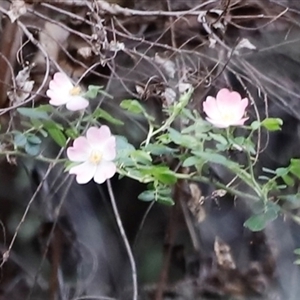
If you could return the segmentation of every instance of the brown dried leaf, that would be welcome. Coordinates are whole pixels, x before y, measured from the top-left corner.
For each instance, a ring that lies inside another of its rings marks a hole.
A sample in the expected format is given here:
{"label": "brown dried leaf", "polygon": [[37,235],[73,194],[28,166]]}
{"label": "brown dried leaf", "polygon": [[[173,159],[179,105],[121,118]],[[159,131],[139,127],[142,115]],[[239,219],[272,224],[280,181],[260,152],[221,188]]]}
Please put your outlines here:
{"label": "brown dried leaf", "polygon": [[230,246],[228,245],[224,242],[218,237],[215,237],[214,249],[216,256],[218,265],[219,265],[226,269],[236,269],[236,265],[232,256]]}
{"label": "brown dried leaf", "polygon": [[190,183],[189,186],[191,194],[191,198],[188,201],[187,205],[193,215],[199,223],[203,222],[204,221],[206,217],[206,213],[204,207],[202,206],[204,202],[204,196],[202,196],[202,193],[197,184],[193,183]]}
{"label": "brown dried leaf", "polygon": [[10,19],[12,23],[16,21],[19,17],[27,13],[26,3],[22,0],[13,0],[11,4],[10,9],[7,14]]}

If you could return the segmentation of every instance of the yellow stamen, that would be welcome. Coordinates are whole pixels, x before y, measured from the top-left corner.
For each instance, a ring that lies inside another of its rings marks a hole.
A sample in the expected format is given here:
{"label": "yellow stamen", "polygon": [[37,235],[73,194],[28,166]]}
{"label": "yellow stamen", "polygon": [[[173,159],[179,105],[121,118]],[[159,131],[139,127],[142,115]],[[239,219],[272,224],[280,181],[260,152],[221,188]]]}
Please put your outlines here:
{"label": "yellow stamen", "polygon": [[90,155],[89,157],[89,161],[93,164],[98,165],[101,161],[103,156],[101,152],[98,150],[93,150]]}
{"label": "yellow stamen", "polygon": [[81,92],[81,88],[78,86],[76,86],[72,88],[69,92],[70,95],[72,96],[76,96],[80,94]]}

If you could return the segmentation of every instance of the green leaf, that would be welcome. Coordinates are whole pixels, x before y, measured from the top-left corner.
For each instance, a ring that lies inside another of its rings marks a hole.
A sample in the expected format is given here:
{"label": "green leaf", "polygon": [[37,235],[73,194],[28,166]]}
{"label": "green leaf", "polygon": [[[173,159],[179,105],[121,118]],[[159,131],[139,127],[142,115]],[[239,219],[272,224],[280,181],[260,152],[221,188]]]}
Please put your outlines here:
{"label": "green leaf", "polygon": [[157,202],[164,205],[173,206],[174,204],[174,202],[172,198],[170,197],[166,197],[158,195]]}
{"label": "green leaf", "polygon": [[300,179],[300,159],[293,159],[295,158],[291,159],[289,168],[290,172],[298,178]]}
{"label": "green leaf", "polygon": [[260,122],[256,120],[257,121],[253,121],[250,126],[251,126],[251,129],[256,130],[259,128],[260,128],[261,124]]}
{"label": "green leaf", "polygon": [[27,138],[26,137],[23,133],[19,132],[16,132],[14,135],[14,142],[15,146],[19,147],[23,147],[25,146],[27,142]]}
{"label": "green leaf", "polygon": [[190,149],[195,148],[197,145],[199,143],[197,139],[191,135],[184,135],[180,133],[174,129],[173,128],[169,128],[168,130],[170,139],[176,144]]}
{"label": "green leaf", "polygon": [[57,128],[53,127],[48,127],[50,128],[46,128],[47,131],[54,141],[61,147],[62,147],[66,146],[67,140],[65,136],[61,130]]}
{"label": "green leaf", "polygon": [[275,171],[276,175],[281,177],[287,175],[289,173],[289,169],[287,168],[277,168]]}
{"label": "green leaf", "polygon": [[103,88],[102,86],[89,85],[88,88],[88,90],[83,96],[87,98],[92,99],[96,98],[96,97]]}
{"label": "green leaf", "polygon": [[35,156],[39,154],[40,150],[40,145],[38,144],[33,144],[29,142],[27,142],[25,146],[25,149],[26,153],[30,155],[31,156]]}
{"label": "green leaf", "polygon": [[138,199],[146,202],[154,201],[155,200],[156,192],[153,190],[147,190],[143,192],[138,196]]}
{"label": "green leaf", "polygon": [[120,103],[120,107],[129,111],[135,114],[139,114],[143,112],[145,112],[145,110],[141,104],[136,100],[124,100]]}
{"label": "green leaf", "polygon": [[278,215],[278,211],[277,213],[274,209],[269,209],[264,213],[250,217],[244,224],[244,226],[248,228],[252,231],[254,231],[254,232],[263,230],[267,225],[270,222],[276,219]]}
{"label": "green leaf", "polygon": [[184,160],[184,161],[182,165],[184,167],[197,166],[195,165],[201,164],[203,163],[203,159],[198,158],[200,157],[195,156],[191,156]]}
{"label": "green leaf", "polygon": [[293,178],[291,176],[287,175],[285,175],[281,176],[281,177],[286,185],[289,186],[294,186],[295,182]]}
{"label": "green leaf", "polygon": [[[128,141],[124,136],[118,136],[117,134],[116,139],[117,158],[117,161],[118,159],[119,163],[123,163],[125,162],[124,159],[127,163],[130,156],[131,152],[135,151],[135,147],[131,144]],[[132,161],[131,158],[130,161]]]}
{"label": "green leaf", "polygon": [[115,118],[107,112],[100,108],[97,108],[93,113],[93,117],[96,118],[100,118],[106,120],[106,121],[116,125],[123,125],[125,124],[121,121]]}
{"label": "green leaf", "polygon": [[203,160],[207,162],[210,162],[224,165],[228,167],[237,167],[238,165],[238,164],[234,162],[229,160],[224,156],[220,154],[211,152],[192,151],[193,154]]}
{"label": "green leaf", "polygon": [[17,111],[22,115],[30,118],[37,119],[41,119],[48,120],[49,118],[48,113],[44,111],[40,111],[35,108],[28,108],[22,107],[17,109]]}
{"label": "green leaf", "polygon": [[266,119],[262,121],[261,125],[266,128],[266,129],[270,131],[274,131],[281,130],[281,126],[283,125],[283,121],[279,118],[266,118]]}
{"label": "green leaf", "polygon": [[268,168],[263,167],[262,170],[267,173],[269,173],[275,175],[276,173],[276,171]]}
{"label": "green leaf", "polygon": [[210,131],[209,136],[212,138],[216,141],[222,144],[223,145],[227,145],[228,143],[227,139],[220,134],[211,133]]}
{"label": "green leaf", "polygon": [[294,261],[294,264],[299,265],[300,265],[300,259],[296,259],[298,260]]}
{"label": "green leaf", "polygon": [[65,130],[65,132],[66,136],[72,139],[74,139],[78,137],[79,135],[75,128],[69,128]]}
{"label": "green leaf", "polygon": [[161,183],[166,184],[175,184],[177,181],[177,177],[176,177],[174,172],[170,171],[169,172],[165,171],[167,172],[163,172],[155,173],[154,175],[155,179],[159,180]]}
{"label": "green leaf", "polygon": [[298,248],[294,250],[294,254],[299,255],[300,255],[300,248]]}
{"label": "green leaf", "polygon": [[258,176],[259,181],[260,180],[268,181],[271,179],[269,177],[261,175],[262,176]]}
{"label": "green leaf", "polygon": [[136,150],[132,152],[131,152],[130,156],[134,161],[139,162],[145,164],[149,164],[147,163],[152,162],[152,159],[150,154],[144,151],[140,150]]}
{"label": "green leaf", "polygon": [[144,151],[149,152],[154,155],[162,155],[171,154],[179,151],[177,150],[179,149],[173,149],[164,145],[158,144],[148,144],[147,146],[143,148]]}
{"label": "green leaf", "polygon": [[159,188],[159,194],[163,196],[170,196],[172,192],[172,189],[169,187],[165,187],[167,188]]}
{"label": "green leaf", "polygon": [[34,108],[38,111],[50,112],[54,112],[55,110],[53,106],[49,104],[45,104],[47,105],[40,105],[36,108]]}
{"label": "green leaf", "polygon": [[42,143],[41,139],[35,135],[32,134],[28,134],[27,137],[27,141],[31,143],[31,144],[35,144],[37,145]]}
{"label": "green leaf", "polygon": [[155,179],[164,184],[175,184],[177,181],[176,173],[168,168],[167,166],[148,166],[142,170],[141,171],[143,174],[148,175],[152,175]]}

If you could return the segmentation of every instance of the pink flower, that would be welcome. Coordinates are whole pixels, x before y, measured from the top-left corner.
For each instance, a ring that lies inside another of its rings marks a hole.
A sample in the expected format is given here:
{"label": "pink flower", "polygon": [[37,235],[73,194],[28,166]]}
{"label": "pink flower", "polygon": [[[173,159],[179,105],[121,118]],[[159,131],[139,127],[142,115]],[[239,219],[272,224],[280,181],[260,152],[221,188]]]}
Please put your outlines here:
{"label": "pink flower", "polygon": [[50,99],[49,103],[54,106],[66,105],[66,108],[71,111],[75,111],[80,110],[86,108],[89,104],[88,100],[87,100],[80,95],[83,92],[79,86],[74,86],[69,78],[63,73],[58,72],[54,74],[53,80],[51,80],[49,84],[49,88],[46,93]]}
{"label": "pink flower", "polygon": [[209,96],[206,99],[203,104],[203,109],[207,116],[205,119],[217,127],[222,128],[226,128],[230,126],[243,125],[248,118],[243,118],[246,108],[248,105],[248,99],[246,98],[242,99],[240,94],[237,92],[232,92],[225,88],[222,88],[217,94],[216,98]]}
{"label": "pink flower", "polygon": [[108,126],[103,125],[99,128],[95,127],[91,127],[87,130],[86,137],[81,136],[75,139],[72,147],[67,148],[67,155],[70,161],[76,162],[80,162],[82,163],[73,167],[69,170],[69,174],[75,174],[77,183],[84,184],[88,182],[93,178],[96,183],[100,184],[112,177],[116,172],[116,166],[113,161],[116,156],[116,141],[114,136],[112,136]]}

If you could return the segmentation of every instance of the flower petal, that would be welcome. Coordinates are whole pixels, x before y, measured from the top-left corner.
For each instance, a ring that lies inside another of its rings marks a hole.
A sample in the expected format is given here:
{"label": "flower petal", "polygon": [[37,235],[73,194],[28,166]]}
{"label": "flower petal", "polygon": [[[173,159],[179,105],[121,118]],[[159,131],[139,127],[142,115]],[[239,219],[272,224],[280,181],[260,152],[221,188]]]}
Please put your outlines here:
{"label": "flower petal", "polygon": [[105,125],[103,125],[99,128],[95,127],[90,127],[87,131],[86,135],[88,140],[93,146],[100,147],[102,148],[107,141],[111,136],[111,133],[109,127]]}
{"label": "flower petal", "polygon": [[218,92],[216,98],[218,103],[219,101],[223,103],[224,102],[233,103],[231,102],[237,103],[241,101],[241,96],[238,92],[227,90],[229,89],[223,88]]}
{"label": "flower petal", "polygon": [[244,125],[245,121],[249,119],[249,117],[245,117],[247,118],[243,118],[238,120],[231,124],[231,125],[235,126],[240,125]]}
{"label": "flower petal", "polygon": [[222,121],[224,120],[220,120],[212,119],[207,117],[206,120],[212,124],[216,127],[221,128],[227,128],[233,124],[226,122]]}
{"label": "flower petal", "polygon": [[68,148],[67,150],[67,154],[68,158],[70,161],[79,162],[83,162],[87,160],[88,160],[91,149],[90,145],[86,138],[84,137],[79,137],[75,139],[73,143],[73,146]]}
{"label": "flower petal", "polygon": [[65,105],[68,101],[68,97],[66,97],[62,95],[60,96],[58,95],[54,92],[50,90],[49,89],[46,93],[47,95],[50,99],[49,103],[52,105],[56,106]]}
{"label": "flower petal", "polygon": [[84,98],[80,96],[70,96],[66,105],[66,108],[71,111],[75,111],[79,110],[84,109],[89,105],[89,101]]}
{"label": "flower petal", "polygon": [[221,89],[218,93],[216,99],[217,105],[220,111],[223,112],[228,111],[226,112],[231,112],[236,110],[239,105],[241,98],[240,94],[236,92],[231,92],[227,89]]}
{"label": "flower petal", "polygon": [[[68,90],[72,89],[73,85],[69,77],[65,74],[61,72],[58,72],[54,74],[52,82],[52,86],[58,89],[62,88],[63,89]],[[50,81],[49,87],[52,89],[50,86],[51,82]]]}
{"label": "flower petal", "polygon": [[239,109],[243,110],[245,112],[246,109],[249,103],[249,102],[248,98],[244,98],[240,101],[239,105]]}
{"label": "flower petal", "polygon": [[220,117],[220,112],[217,106],[216,99],[210,96],[208,96],[204,102],[203,105],[203,109],[207,116],[213,119],[219,119]]}
{"label": "flower petal", "polygon": [[70,175],[71,174],[75,174],[76,176],[76,180],[78,184],[83,184],[87,183],[94,177],[97,167],[97,166],[88,162],[85,162],[81,164],[73,167],[69,170]]}
{"label": "flower petal", "polygon": [[102,148],[103,154],[103,159],[107,161],[111,161],[111,160],[115,159],[116,155],[116,138],[114,136],[110,136],[106,141]]}
{"label": "flower petal", "polygon": [[112,178],[116,172],[116,166],[113,162],[109,162],[103,161],[97,168],[97,169],[94,176],[94,181],[99,184],[101,184],[105,182],[108,179]]}

